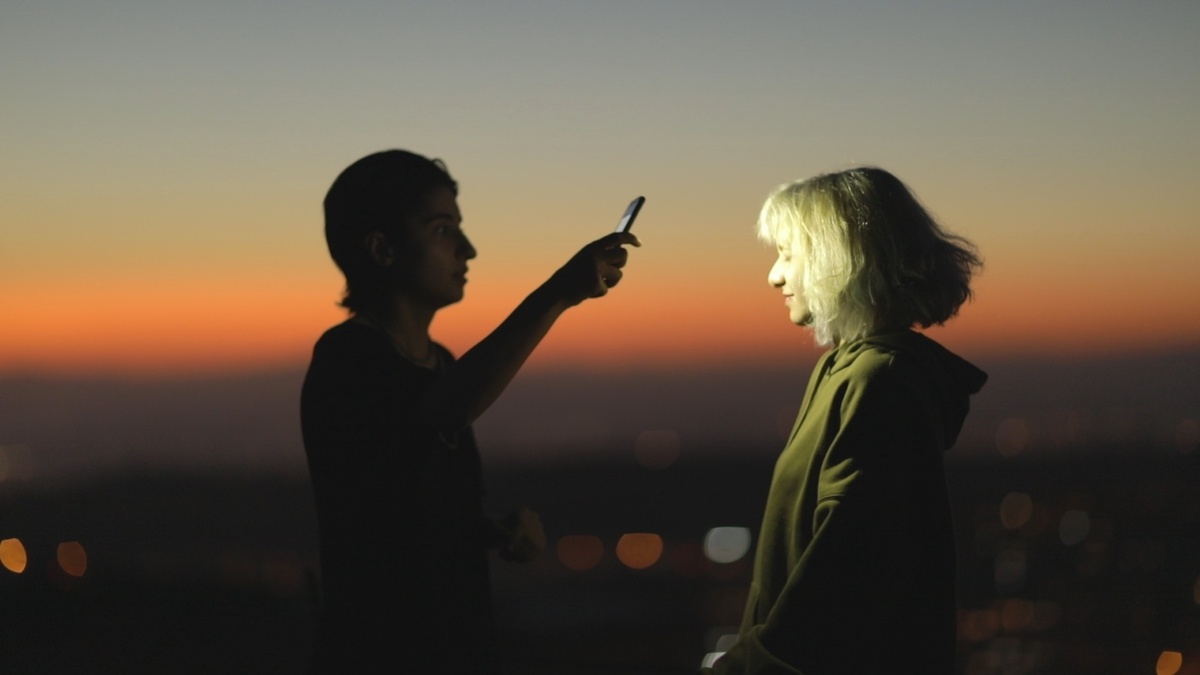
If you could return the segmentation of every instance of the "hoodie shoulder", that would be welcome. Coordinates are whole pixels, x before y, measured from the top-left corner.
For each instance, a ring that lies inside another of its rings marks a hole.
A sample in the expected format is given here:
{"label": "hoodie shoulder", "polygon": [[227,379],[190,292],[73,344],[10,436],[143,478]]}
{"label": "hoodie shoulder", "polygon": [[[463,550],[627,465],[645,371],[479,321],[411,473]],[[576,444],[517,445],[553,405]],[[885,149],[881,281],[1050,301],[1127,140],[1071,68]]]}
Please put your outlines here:
{"label": "hoodie shoulder", "polygon": [[902,367],[915,367],[943,380],[948,384],[968,395],[978,393],[986,382],[988,374],[925,335],[909,330],[871,336],[840,347],[834,371],[854,364],[858,369],[869,363],[887,363]]}
{"label": "hoodie shoulder", "polygon": [[876,395],[891,399],[902,398],[885,407],[916,405],[923,410],[942,431],[941,435],[945,442],[944,450],[953,444],[969,411],[969,397],[980,391],[987,379],[986,373],[929,338],[912,330],[868,337],[839,347],[833,372],[850,381],[856,381]]}

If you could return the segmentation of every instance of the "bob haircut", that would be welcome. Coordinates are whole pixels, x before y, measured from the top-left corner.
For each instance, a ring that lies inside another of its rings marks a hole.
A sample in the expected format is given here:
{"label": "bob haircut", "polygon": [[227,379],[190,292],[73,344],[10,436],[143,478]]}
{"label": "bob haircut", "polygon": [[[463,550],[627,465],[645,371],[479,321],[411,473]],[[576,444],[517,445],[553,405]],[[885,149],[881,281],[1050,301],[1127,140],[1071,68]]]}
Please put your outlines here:
{"label": "bob haircut", "polygon": [[767,197],[758,221],[759,239],[789,251],[802,262],[799,283],[811,313],[815,341],[823,346],[861,338],[877,331],[943,324],[973,295],[968,282],[982,263],[970,242],[943,229],[898,178],[881,168],[863,167],[822,175],[778,187]]}
{"label": "bob haircut", "polygon": [[346,289],[340,304],[352,312],[381,308],[392,285],[394,276],[374,262],[369,253],[366,241],[370,232],[380,232],[388,236],[394,245],[401,245],[406,238],[405,226],[409,218],[418,213],[431,193],[442,186],[458,195],[457,185],[442,162],[403,150],[387,150],[363,157],[346,168],[336,179],[324,199],[325,237],[332,258],[346,278]]}

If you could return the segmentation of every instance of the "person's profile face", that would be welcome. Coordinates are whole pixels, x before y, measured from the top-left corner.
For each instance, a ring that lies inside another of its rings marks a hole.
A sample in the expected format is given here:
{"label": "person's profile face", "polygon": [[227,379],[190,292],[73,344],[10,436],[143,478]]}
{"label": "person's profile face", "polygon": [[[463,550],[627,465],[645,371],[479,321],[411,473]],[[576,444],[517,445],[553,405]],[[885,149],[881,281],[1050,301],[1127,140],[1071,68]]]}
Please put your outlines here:
{"label": "person's profile face", "polygon": [[771,286],[780,289],[791,320],[794,324],[802,326],[811,324],[812,316],[806,300],[802,283],[803,275],[803,258],[792,240],[777,242],[776,246],[777,258],[769,272],[768,281]]}
{"label": "person's profile face", "polygon": [[439,187],[429,194],[422,209],[407,219],[404,235],[400,292],[436,310],[463,299],[469,260],[476,256],[476,251],[462,230],[462,217],[454,194],[448,187]]}

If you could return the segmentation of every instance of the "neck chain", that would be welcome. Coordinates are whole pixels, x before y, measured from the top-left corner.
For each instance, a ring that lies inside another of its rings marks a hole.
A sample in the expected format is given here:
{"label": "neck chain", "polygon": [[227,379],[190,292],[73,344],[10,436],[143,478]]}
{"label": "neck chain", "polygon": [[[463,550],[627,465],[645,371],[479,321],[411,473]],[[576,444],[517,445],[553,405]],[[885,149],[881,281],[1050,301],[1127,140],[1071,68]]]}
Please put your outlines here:
{"label": "neck chain", "polygon": [[402,343],[389,333],[396,350],[400,353],[402,357],[418,366],[425,367],[432,367],[436,364],[438,360],[436,351],[431,340],[427,341],[425,353],[423,357],[416,357],[407,350]]}
{"label": "neck chain", "polygon": [[418,357],[411,353],[400,340],[372,315],[368,313],[359,313],[366,321],[381,331],[389,338],[397,352],[405,359],[416,365],[427,368],[435,366],[438,362],[438,354],[431,339],[426,338],[426,347],[424,356]]}

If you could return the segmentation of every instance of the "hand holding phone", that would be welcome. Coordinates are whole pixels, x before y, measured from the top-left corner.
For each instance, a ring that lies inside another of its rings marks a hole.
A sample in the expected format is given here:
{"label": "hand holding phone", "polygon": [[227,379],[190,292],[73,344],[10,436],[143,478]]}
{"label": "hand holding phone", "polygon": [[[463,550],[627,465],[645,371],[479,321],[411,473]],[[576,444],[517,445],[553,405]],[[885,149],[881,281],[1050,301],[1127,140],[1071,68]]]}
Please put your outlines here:
{"label": "hand holding phone", "polygon": [[645,200],[645,196],[638,196],[630,203],[620,221],[615,231],[619,233],[629,232]]}

